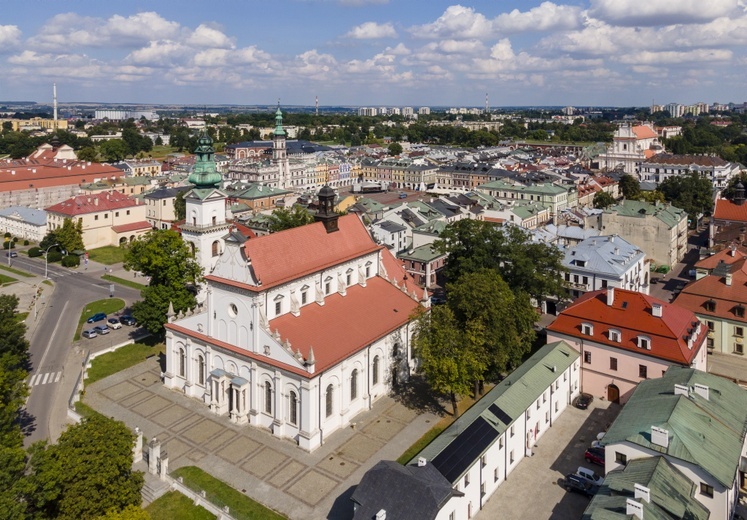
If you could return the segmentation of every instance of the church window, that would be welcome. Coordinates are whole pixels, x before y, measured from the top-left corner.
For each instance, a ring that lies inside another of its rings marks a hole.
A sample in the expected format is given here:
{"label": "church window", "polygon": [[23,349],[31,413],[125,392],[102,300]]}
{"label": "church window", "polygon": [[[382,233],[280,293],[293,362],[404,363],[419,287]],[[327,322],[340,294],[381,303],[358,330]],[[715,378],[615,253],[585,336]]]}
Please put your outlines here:
{"label": "church window", "polygon": [[352,279],[352,275],[349,273],[347,273],[346,278],[346,285],[349,286],[351,285]]}
{"label": "church window", "polygon": [[379,368],[380,360],[379,356],[375,356],[373,360],[372,369],[372,383],[375,385],[379,383]]}
{"label": "church window", "polygon": [[358,389],[358,370],[354,369],[351,375],[351,380],[350,395],[351,401],[357,399]]}
{"label": "church window", "polygon": [[307,291],[302,291],[301,294],[301,304],[303,305],[307,303]]}
{"label": "church window", "polygon": [[212,225],[216,225],[217,221],[217,217],[215,216],[213,216],[212,219]]}
{"label": "church window", "polygon": [[326,417],[330,417],[333,412],[333,396],[334,390],[332,384],[327,386],[325,398],[326,403]]}
{"label": "church window", "polygon": [[289,391],[289,422],[293,425],[297,425],[297,409],[298,401],[297,394],[293,391]]}
{"label": "church window", "polygon": [[265,394],[264,398],[265,402],[264,411],[268,414],[272,414],[272,384],[267,380],[264,385],[264,394]]}
{"label": "church window", "polygon": [[219,241],[214,241],[212,244],[212,256],[214,257],[219,255],[220,251],[220,245]]}
{"label": "church window", "polygon": [[198,384],[203,385],[205,384],[205,359],[203,355],[198,355]]}
{"label": "church window", "polygon": [[331,290],[331,282],[325,282],[325,294],[328,295],[330,294]]}
{"label": "church window", "polygon": [[179,352],[179,376],[181,377],[185,377],[186,371],[186,354],[184,349],[180,347]]}
{"label": "church window", "polygon": [[236,305],[237,304],[232,303],[230,304],[229,305],[229,314],[230,316],[235,318],[236,317],[238,313],[238,309]]}

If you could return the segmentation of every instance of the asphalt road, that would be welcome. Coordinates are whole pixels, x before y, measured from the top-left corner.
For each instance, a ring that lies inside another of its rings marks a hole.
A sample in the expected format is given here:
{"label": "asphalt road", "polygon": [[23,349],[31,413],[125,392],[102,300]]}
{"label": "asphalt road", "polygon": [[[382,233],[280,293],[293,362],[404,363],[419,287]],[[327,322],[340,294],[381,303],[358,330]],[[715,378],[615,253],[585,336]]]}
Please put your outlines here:
{"label": "asphalt road", "polygon": [[[77,377],[78,374],[64,374],[65,360],[71,349],[80,314],[87,303],[110,296],[110,283],[100,278],[101,272],[88,274],[84,271],[73,271],[57,265],[48,265],[48,276],[57,286],[48,301],[40,304],[38,323],[30,341],[31,370],[30,375],[30,393],[23,416],[23,426],[26,436],[26,445],[49,437],[49,421],[52,408],[63,377]],[[20,256],[12,259],[12,265],[16,268],[44,276],[45,269],[44,260],[32,259]],[[139,291],[121,286],[115,285],[114,296],[130,302],[140,299]]]}

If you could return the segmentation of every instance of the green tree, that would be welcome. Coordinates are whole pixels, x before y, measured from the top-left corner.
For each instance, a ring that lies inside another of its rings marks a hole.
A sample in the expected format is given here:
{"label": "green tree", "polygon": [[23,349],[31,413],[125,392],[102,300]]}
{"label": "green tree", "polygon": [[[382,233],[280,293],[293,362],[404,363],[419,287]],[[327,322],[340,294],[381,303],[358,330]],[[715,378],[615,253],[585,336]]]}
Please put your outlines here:
{"label": "green tree", "polygon": [[621,190],[624,197],[629,200],[638,200],[641,192],[640,188],[640,184],[638,180],[633,176],[629,174],[625,174],[620,178],[619,186]]}
{"label": "green tree", "polygon": [[291,209],[283,208],[278,208],[274,210],[270,216],[270,224],[269,228],[271,232],[276,232],[301,226],[314,222],[313,216],[301,205],[294,205]]}
{"label": "green tree", "polygon": [[692,171],[685,175],[673,176],[666,179],[660,184],[658,189],[663,193],[665,200],[674,206],[685,210],[688,214],[691,226],[695,226],[700,216],[710,214],[713,207],[713,186],[710,180],[696,172]]}
{"label": "green tree", "polygon": [[600,191],[595,194],[593,200],[593,204],[594,208],[601,209],[605,209],[616,202],[613,196],[608,193],[604,191]]}
{"label": "green tree", "polygon": [[400,155],[403,151],[402,145],[396,142],[392,142],[388,147],[388,152],[390,156],[396,156]]}
{"label": "green tree", "polygon": [[454,417],[458,416],[457,399],[459,395],[467,395],[475,382],[483,377],[487,368],[487,362],[482,346],[485,334],[479,323],[470,326],[469,330],[465,331],[461,329],[451,309],[445,305],[431,308],[430,312],[420,312],[415,321],[415,334],[413,338],[413,349],[419,361],[419,369],[433,391],[448,395],[452,404]]}
{"label": "green tree", "polygon": [[78,221],[74,224],[71,218],[65,218],[62,227],[55,230],[55,237],[61,248],[69,254],[73,251],[78,250],[84,250],[85,246],[83,240],[82,222]]}
{"label": "green tree", "polygon": [[77,152],[77,156],[79,160],[84,161],[96,162],[98,159],[98,153],[95,147],[86,147]]}
{"label": "green tree", "polygon": [[63,432],[56,445],[36,444],[30,451],[30,463],[31,473],[29,477],[30,490],[27,499],[35,517],[54,518],[61,520],[93,519],[112,510],[121,510],[129,506],[138,506],[141,501],[140,491],[144,481],[142,473],[132,471],[132,451],[134,436],[124,423],[110,419],[100,414],[94,414]]}
{"label": "green tree", "polygon": [[747,172],[743,171],[730,179],[726,187],[723,191],[721,195],[725,198],[731,200],[733,199],[736,193],[736,185],[740,182],[743,186],[747,187]]}
{"label": "green tree", "polygon": [[638,199],[644,201],[654,204],[657,202],[661,203],[665,202],[664,196],[662,192],[658,190],[654,190],[652,191],[641,191]]}
{"label": "green tree", "polygon": [[186,190],[180,190],[177,194],[174,200],[174,208],[176,220],[179,221],[186,219],[186,202],[184,197],[187,192]]}
{"label": "green tree", "polygon": [[131,505],[120,511],[115,509],[111,510],[104,515],[97,518],[97,520],[151,520],[151,517],[149,513],[140,507]]}
{"label": "green tree", "polygon": [[142,273],[150,278],[150,283],[141,293],[143,299],[133,304],[133,316],[148,330],[153,333],[163,333],[163,325],[166,321],[169,303],[172,303],[176,312],[186,311],[196,306],[196,285],[202,281],[202,269],[194,259],[190,248],[177,232],[170,230],[152,230],[130,244],[125,253],[124,269]]}
{"label": "green tree", "polygon": [[109,162],[115,162],[120,161],[126,157],[127,153],[127,146],[123,140],[119,139],[111,139],[101,143],[99,147],[101,153],[104,159]]}

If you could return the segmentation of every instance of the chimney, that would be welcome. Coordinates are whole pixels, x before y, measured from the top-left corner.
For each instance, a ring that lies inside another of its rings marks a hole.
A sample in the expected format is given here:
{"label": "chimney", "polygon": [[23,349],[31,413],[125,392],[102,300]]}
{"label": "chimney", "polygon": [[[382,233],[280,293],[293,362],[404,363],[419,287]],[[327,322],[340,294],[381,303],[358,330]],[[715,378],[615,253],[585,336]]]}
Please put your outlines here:
{"label": "chimney", "polygon": [[634,499],[640,499],[642,498],[645,502],[650,503],[650,489],[642,485],[635,483],[634,486]]}
{"label": "chimney", "polygon": [[607,305],[611,307],[614,303],[614,287],[611,286],[607,288]]}
{"label": "chimney", "polygon": [[663,305],[659,303],[653,303],[652,306],[652,316],[661,318],[662,316],[663,309]]}
{"label": "chimney", "polygon": [[655,444],[664,448],[668,448],[668,430],[652,425],[651,428],[650,440],[651,444]]}
{"label": "chimney", "polygon": [[725,276],[725,285],[727,286],[731,286],[732,284],[732,275],[731,273],[727,273]]}
{"label": "chimney", "polygon": [[419,457],[418,462],[418,467],[423,467],[427,465],[427,459],[424,457]]}
{"label": "chimney", "polygon": [[675,384],[674,387],[674,395],[681,395],[688,396],[689,394],[689,389],[687,385]]}
{"label": "chimney", "polygon": [[643,518],[643,507],[641,503],[634,500],[630,498],[626,498],[626,516],[634,516],[640,520],[644,519]]}
{"label": "chimney", "polygon": [[695,383],[697,384],[694,384],[694,392],[706,400],[709,400],[709,387],[705,385],[699,384]]}
{"label": "chimney", "polygon": [[375,516],[375,520],[385,520],[386,518],[386,510],[384,509],[382,509],[378,511]]}

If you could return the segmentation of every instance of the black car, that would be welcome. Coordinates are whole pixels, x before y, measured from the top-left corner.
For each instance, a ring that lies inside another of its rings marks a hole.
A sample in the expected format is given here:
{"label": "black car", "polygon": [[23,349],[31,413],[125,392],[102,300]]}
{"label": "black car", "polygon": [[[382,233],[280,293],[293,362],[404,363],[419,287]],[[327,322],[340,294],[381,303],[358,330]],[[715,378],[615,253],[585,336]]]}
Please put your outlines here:
{"label": "black car", "polygon": [[119,322],[123,324],[124,325],[132,326],[136,324],[136,321],[134,317],[130,315],[124,315],[119,318]]}
{"label": "black car", "polygon": [[14,258],[18,257],[18,253],[15,251],[9,251],[11,252],[6,252],[5,256],[8,257]]}
{"label": "black car", "polygon": [[593,401],[593,396],[586,393],[582,393],[574,399],[573,404],[574,407],[584,410],[586,410]]}
{"label": "black car", "polygon": [[569,492],[576,492],[584,495],[590,497],[597,493],[598,489],[598,486],[589,482],[574,474],[570,474],[565,477],[562,486]]}

